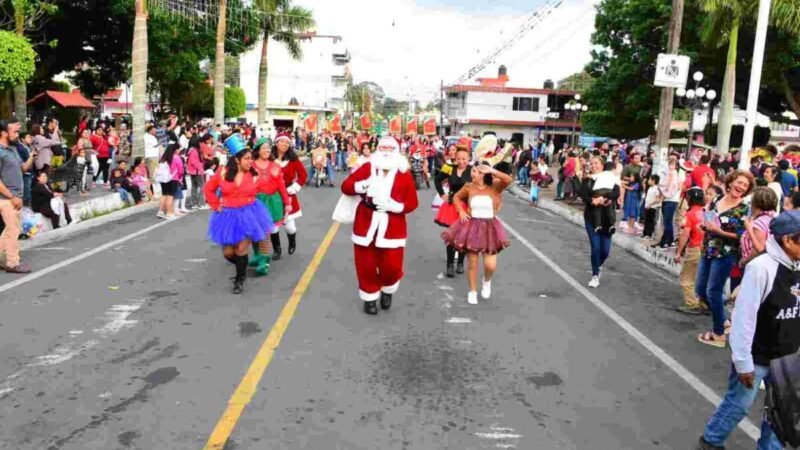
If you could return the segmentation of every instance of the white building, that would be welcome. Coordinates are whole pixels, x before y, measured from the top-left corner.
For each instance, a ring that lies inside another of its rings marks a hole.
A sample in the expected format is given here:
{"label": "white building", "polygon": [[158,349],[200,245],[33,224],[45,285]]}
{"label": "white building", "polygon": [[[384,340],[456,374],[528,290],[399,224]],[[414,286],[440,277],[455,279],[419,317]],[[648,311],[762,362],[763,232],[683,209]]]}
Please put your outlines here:
{"label": "white building", "polygon": [[[344,106],[346,75],[349,71],[350,54],[339,36],[317,35],[315,31],[301,35],[303,56],[300,60],[293,60],[284,46],[273,41],[269,41],[268,54],[268,75],[267,102],[269,109],[283,109],[295,100],[298,106],[342,110]],[[248,121],[255,123],[257,119],[258,91],[258,76],[262,44],[260,42],[254,48],[240,57],[240,85],[246,95]]]}
{"label": "white building", "polygon": [[575,91],[506,86],[509,80],[504,66],[500,66],[498,78],[480,78],[477,85],[457,85],[445,87],[445,126],[452,135],[464,132],[479,137],[486,133],[493,133],[499,138],[516,141],[521,144],[535,143],[537,139],[554,139],[556,146],[560,147],[573,133],[577,136],[581,133],[581,123],[572,111],[567,111],[564,107],[575,95]]}

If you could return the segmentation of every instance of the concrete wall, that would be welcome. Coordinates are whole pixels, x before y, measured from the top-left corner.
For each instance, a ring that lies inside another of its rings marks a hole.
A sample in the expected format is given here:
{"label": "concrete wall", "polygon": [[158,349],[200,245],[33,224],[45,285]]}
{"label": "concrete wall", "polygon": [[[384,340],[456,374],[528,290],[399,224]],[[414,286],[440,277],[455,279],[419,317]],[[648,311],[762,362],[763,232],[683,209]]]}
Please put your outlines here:
{"label": "concrete wall", "polygon": [[[531,122],[544,120],[547,106],[547,95],[517,94],[484,92],[468,92],[466,98],[466,106],[465,114],[467,118],[474,119],[508,120],[519,121],[526,121]],[[539,99],[538,111],[513,111],[513,101],[514,97],[521,97]]]}

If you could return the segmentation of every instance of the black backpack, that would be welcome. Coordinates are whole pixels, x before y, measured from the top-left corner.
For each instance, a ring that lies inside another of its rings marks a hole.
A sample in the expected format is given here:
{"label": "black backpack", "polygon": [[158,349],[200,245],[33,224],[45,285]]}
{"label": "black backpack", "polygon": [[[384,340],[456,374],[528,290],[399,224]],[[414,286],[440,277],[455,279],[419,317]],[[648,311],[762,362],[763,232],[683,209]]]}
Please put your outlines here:
{"label": "black backpack", "polygon": [[770,373],[771,381],[767,386],[765,409],[766,417],[772,429],[783,445],[793,448],[800,447],[800,354],[795,353],[770,361]]}

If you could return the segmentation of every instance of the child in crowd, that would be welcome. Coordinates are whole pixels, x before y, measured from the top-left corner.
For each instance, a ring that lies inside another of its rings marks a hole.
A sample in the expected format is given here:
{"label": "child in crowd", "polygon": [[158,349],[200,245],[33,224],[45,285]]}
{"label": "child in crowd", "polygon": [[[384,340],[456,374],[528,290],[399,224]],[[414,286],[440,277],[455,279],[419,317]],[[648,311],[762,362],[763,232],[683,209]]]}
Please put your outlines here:
{"label": "child in crowd", "polygon": [[758,187],[753,191],[751,203],[751,215],[745,219],[744,225],[745,230],[740,239],[741,256],[739,264],[731,273],[730,288],[732,292],[738,287],[741,282],[746,264],[765,250],[770,233],[769,226],[777,208],[778,198],[774,191],[767,187]]}
{"label": "child in crowd", "polygon": [[540,188],[537,182],[531,180],[530,184],[529,201],[529,205],[532,207],[538,207],[539,193]]}
{"label": "child in crowd", "polygon": [[134,165],[131,174],[131,180],[133,185],[139,188],[142,197],[145,198],[149,203],[153,198],[150,188],[150,182],[149,182],[147,169],[142,157],[137,157],[134,161]]}
{"label": "child in crowd", "polygon": [[700,225],[704,222],[704,206],[707,200],[701,187],[692,187],[686,193],[686,200],[690,209],[686,213],[685,220],[679,237],[675,255],[675,263],[683,263],[679,278],[684,297],[684,304],[677,309],[690,314],[701,314],[709,308],[695,297],[695,280],[701,254],[701,249],[704,236],[704,232]]}
{"label": "child in crowd", "polygon": [[790,196],[784,197],[784,211],[794,210],[796,209],[800,209],[800,192],[795,192]]}
{"label": "child in crowd", "polygon": [[639,174],[635,173],[631,175],[623,178],[625,192],[623,210],[623,220],[627,220],[627,231],[636,235],[637,231],[636,225],[639,219],[640,211],[640,204],[641,178]]}
{"label": "child in crowd", "polygon": [[[604,230],[610,235],[615,234],[615,214],[613,208],[591,208],[591,224],[596,234]],[[591,176],[595,179],[592,189],[592,198],[607,198],[612,193],[616,183],[616,178],[612,172],[607,170]]]}
{"label": "child in crowd", "polygon": [[658,187],[661,178],[657,175],[653,174],[648,178],[648,186],[645,199],[644,227],[642,237],[644,239],[653,239],[658,215],[661,209],[662,201],[663,200]]}

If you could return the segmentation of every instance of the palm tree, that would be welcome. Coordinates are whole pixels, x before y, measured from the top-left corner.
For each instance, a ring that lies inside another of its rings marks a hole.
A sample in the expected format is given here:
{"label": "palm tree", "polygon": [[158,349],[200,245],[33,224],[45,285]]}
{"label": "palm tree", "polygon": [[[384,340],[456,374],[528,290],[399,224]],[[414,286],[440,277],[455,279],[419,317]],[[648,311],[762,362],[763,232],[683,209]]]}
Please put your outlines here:
{"label": "palm tree", "polygon": [[135,0],[135,17],[132,47],[132,92],[133,112],[132,116],[133,126],[133,156],[144,156],[144,144],[146,100],[148,52],[147,21],[147,7],[146,0]]}
{"label": "palm tree", "polygon": [[284,45],[293,59],[298,60],[302,58],[302,48],[297,33],[306,31],[315,25],[311,11],[302,7],[291,5],[291,0],[257,0],[255,4],[256,9],[262,13],[263,38],[259,72],[258,101],[258,124],[266,122],[267,110],[268,64],[268,46],[270,39]]}
{"label": "palm tree", "polygon": [[224,109],[225,70],[225,49],[224,49],[226,29],[227,0],[219,0],[219,16],[217,25],[214,84],[214,121],[218,124],[223,123],[225,118]]}
{"label": "palm tree", "polygon": [[[703,41],[716,47],[720,47],[727,43],[728,47],[725,72],[720,102],[720,111],[717,134],[717,151],[726,154],[729,150],[735,91],[736,65],[738,38],[740,27],[750,23],[757,15],[759,0],[698,0],[702,8],[707,14],[702,31],[702,37]],[[796,0],[772,0],[771,19],[772,25],[796,36],[800,35],[800,6]]]}

